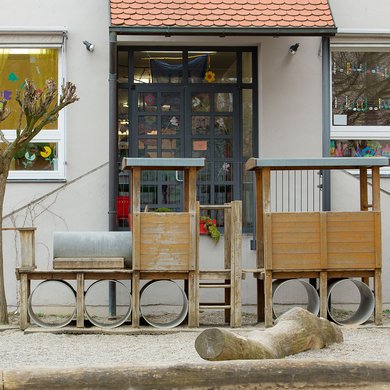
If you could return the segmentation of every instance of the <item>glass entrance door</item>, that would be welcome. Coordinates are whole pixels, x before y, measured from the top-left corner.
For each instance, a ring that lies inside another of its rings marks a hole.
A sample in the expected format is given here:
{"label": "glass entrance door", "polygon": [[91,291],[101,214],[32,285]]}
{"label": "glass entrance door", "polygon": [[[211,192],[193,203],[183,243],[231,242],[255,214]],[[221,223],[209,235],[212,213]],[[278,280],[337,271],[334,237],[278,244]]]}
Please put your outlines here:
{"label": "glass entrance door", "polygon": [[223,204],[234,199],[239,199],[240,185],[234,185],[234,181],[239,184],[240,168],[240,143],[239,116],[237,112],[238,100],[238,87],[223,87],[211,86],[207,88],[203,86],[190,88],[187,97],[189,104],[186,112],[188,117],[186,137],[188,141],[186,150],[189,157],[206,157],[206,168],[198,172],[198,200],[203,204]]}
{"label": "glass entrance door", "polygon": [[[135,87],[133,98],[132,128],[131,132],[130,155],[140,157],[154,158],[158,157],[171,158],[184,157],[184,147],[183,143],[184,135],[184,95],[182,87],[174,87],[158,88],[151,86],[140,86]],[[174,171],[143,171],[142,176],[141,199],[143,205],[147,204],[152,209],[164,207],[168,207],[174,210],[180,210],[182,201],[182,187],[179,173]]]}

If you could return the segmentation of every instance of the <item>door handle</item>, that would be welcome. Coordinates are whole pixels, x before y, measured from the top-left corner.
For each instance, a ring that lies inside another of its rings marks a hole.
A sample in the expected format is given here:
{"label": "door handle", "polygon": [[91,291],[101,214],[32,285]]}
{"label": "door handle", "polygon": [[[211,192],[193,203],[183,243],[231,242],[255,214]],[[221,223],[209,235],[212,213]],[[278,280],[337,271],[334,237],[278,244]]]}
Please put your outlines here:
{"label": "door handle", "polygon": [[184,180],[179,178],[179,171],[175,171],[175,178],[177,182],[183,182]]}

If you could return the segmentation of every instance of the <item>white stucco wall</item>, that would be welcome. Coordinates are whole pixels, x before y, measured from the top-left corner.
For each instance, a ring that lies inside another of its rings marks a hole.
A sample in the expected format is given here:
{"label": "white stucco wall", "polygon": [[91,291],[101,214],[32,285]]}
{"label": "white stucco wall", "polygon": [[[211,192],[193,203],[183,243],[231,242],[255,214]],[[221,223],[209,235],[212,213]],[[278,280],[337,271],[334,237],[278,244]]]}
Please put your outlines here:
{"label": "white stucco wall", "polygon": [[[108,166],[103,164],[108,163],[108,62],[109,55],[108,44],[108,29],[109,19],[108,4],[106,0],[86,0],[81,2],[74,0],[64,2],[60,0],[4,0],[1,5],[0,22],[2,28],[18,26],[28,28],[65,26],[68,31],[68,38],[66,42],[66,66],[65,77],[76,84],[80,100],[66,110],[66,172],[67,184],[62,190],[33,206],[23,210],[17,214],[15,224],[29,226],[33,223],[37,228],[37,264],[39,268],[51,267],[52,232],[58,230],[108,230]],[[8,183],[6,192],[5,215],[62,186],[66,183],[44,183]],[[5,256],[6,290],[9,304],[14,306],[17,300],[14,270],[19,260],[15,256],[15,243],[13,234],[7,233],[4,240]],[[82,41],[87,40],[97,45],[94,52],[88,52]],[[4,221],[6,226],[11,226],[13,222],[8,218]]]}

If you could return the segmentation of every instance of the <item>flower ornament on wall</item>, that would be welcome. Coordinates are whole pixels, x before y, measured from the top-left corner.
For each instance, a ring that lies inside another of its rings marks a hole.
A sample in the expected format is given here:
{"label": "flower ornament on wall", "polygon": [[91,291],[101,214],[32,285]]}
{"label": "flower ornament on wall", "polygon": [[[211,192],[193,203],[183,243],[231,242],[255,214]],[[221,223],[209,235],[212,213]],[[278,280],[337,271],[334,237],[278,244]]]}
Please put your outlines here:
{"label": "flower ornament on wall", "polygon": [[42,151],[41,150],[40,155],[47,160],[49,160],[52,153],[52,149],[48,146],[44,146],[44,151]]}
{"label": "flower ornament on wall", "polygon": [[215,73],[210,70],[209,70],[205,73],[205,77],[204,77],[206,81],[210,83],[215,81]]}

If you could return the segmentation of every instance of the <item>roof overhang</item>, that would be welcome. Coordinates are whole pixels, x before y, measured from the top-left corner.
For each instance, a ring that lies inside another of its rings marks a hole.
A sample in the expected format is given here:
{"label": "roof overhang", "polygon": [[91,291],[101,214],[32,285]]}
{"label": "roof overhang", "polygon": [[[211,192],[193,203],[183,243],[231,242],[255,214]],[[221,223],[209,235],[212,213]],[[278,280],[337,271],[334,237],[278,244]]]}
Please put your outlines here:
{"label": "roof overhang", "polygon": [[153,35],[172,36],[176,35],[197,36],[218,36],[222,37],[227,36],[335,36],[337,32],[337,27],[321,28],[308,28],[304,27],[288,28],[280,28],[276,27],[268,28],[225,28],[185,27],[163,27],[117,26],[110,26],[110,32],[111,32],[121,35]]}

